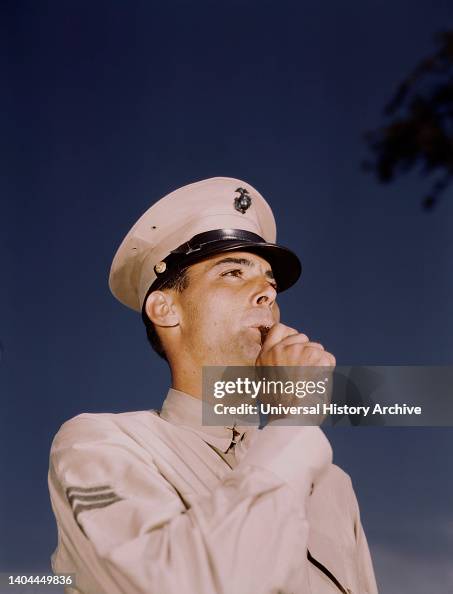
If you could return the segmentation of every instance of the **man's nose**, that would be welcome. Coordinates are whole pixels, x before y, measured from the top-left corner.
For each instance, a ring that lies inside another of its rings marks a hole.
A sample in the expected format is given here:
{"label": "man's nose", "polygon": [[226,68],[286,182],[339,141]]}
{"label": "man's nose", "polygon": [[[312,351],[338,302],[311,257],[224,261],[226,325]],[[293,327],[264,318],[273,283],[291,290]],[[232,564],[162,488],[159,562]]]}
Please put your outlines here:
{"label": "man's nose", "polygon": [[269,280],[265,280],[260,282],[258,288],[254,294],[253,299],[255,305],[265,305],[271,308],[275,301],[277,293],[275,289],[269,282]]}

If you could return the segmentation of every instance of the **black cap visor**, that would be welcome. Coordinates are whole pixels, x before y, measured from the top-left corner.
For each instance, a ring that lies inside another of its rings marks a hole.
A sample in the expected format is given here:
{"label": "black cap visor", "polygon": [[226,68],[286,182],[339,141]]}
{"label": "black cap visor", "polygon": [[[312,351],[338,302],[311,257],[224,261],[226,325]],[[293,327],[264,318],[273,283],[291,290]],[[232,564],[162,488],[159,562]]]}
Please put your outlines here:
{"label": "black cap visor", "polygon": [[261,237],[248,231],[233,229],[223,229],[206,232],[196,235],[190,241],[183,244],[166,257],[163,261],[166,265],[165,271],[160,274],[156,272],[157,276],[149,291],[158,289],[168,282],[177,272],[216,254],[237,251],[245,251],[253,253],[265,259],[271,266],[277,285],[277,291],[281,292],[291,287],[299,279],[301,272],[301,264],[299,258],[289,249],[276,244],[268,243]]}

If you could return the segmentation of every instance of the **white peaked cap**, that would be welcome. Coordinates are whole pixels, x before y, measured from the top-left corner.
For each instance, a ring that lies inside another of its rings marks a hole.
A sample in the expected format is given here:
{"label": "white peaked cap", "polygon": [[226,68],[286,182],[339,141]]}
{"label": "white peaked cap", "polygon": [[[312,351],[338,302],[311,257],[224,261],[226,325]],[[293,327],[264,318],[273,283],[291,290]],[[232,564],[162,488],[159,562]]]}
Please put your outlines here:
{"label": "white peaked cap", "polygon": [[261,194],[248,183],[234,178],[216,177],[189,184],[174,191],[154,203],[138,220],[129,231],[118,249],[111,265],[109,285],[114,296],[121,302],[134,310],[141,311],[145,299],[151,288],[156,289],[165,284],[177,271],[214,254],[230,251],[248,251],[258,254],[270,263],[277,283],[278,291],[286,290],[297,281],[301,272],[300,260],[289,249],[276,245],[276,226],[272,210]]}

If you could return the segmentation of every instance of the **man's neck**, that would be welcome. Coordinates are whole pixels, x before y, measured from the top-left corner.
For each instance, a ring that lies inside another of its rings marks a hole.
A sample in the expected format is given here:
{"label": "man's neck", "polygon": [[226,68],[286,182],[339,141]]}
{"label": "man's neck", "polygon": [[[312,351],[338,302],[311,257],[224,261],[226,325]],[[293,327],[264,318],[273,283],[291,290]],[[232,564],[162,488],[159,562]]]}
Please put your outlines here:
{"label": "man's neck", "polygon": [[[203,389],[203,366],[213,366],[224,367],[228,364],[222,363],[215,363],[211,361],[196,361],[190,360],[182,361],[180,357],[176,365],[170,358],[170,366],[172,382],[171,387],[197,398],[202,399]],[[245,361],[240,361],[234,362],[232,361],[227,365],[232,367],[248,365]],[[253,365],[250,361],[249,365]]]}
{"label": "man's neck", "polygon": [[197,398],[202,399],[202,367],[198,366],[180,366],[180,365],[175,368],[171,366],[171,371],[172,381],[171,386],[173,388]]}

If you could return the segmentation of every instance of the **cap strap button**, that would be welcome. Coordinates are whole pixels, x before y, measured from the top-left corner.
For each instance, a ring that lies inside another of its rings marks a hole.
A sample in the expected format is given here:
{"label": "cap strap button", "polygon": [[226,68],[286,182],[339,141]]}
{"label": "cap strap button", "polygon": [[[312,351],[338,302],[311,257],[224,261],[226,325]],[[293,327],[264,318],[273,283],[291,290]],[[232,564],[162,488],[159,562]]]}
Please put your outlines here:
{"label": "cap strap button", "polygon": [[154,266],[154,272],[155,270],[156,274],[160,274],[164,272],[165,272],[167,266],[165,262],[161,261]]}

